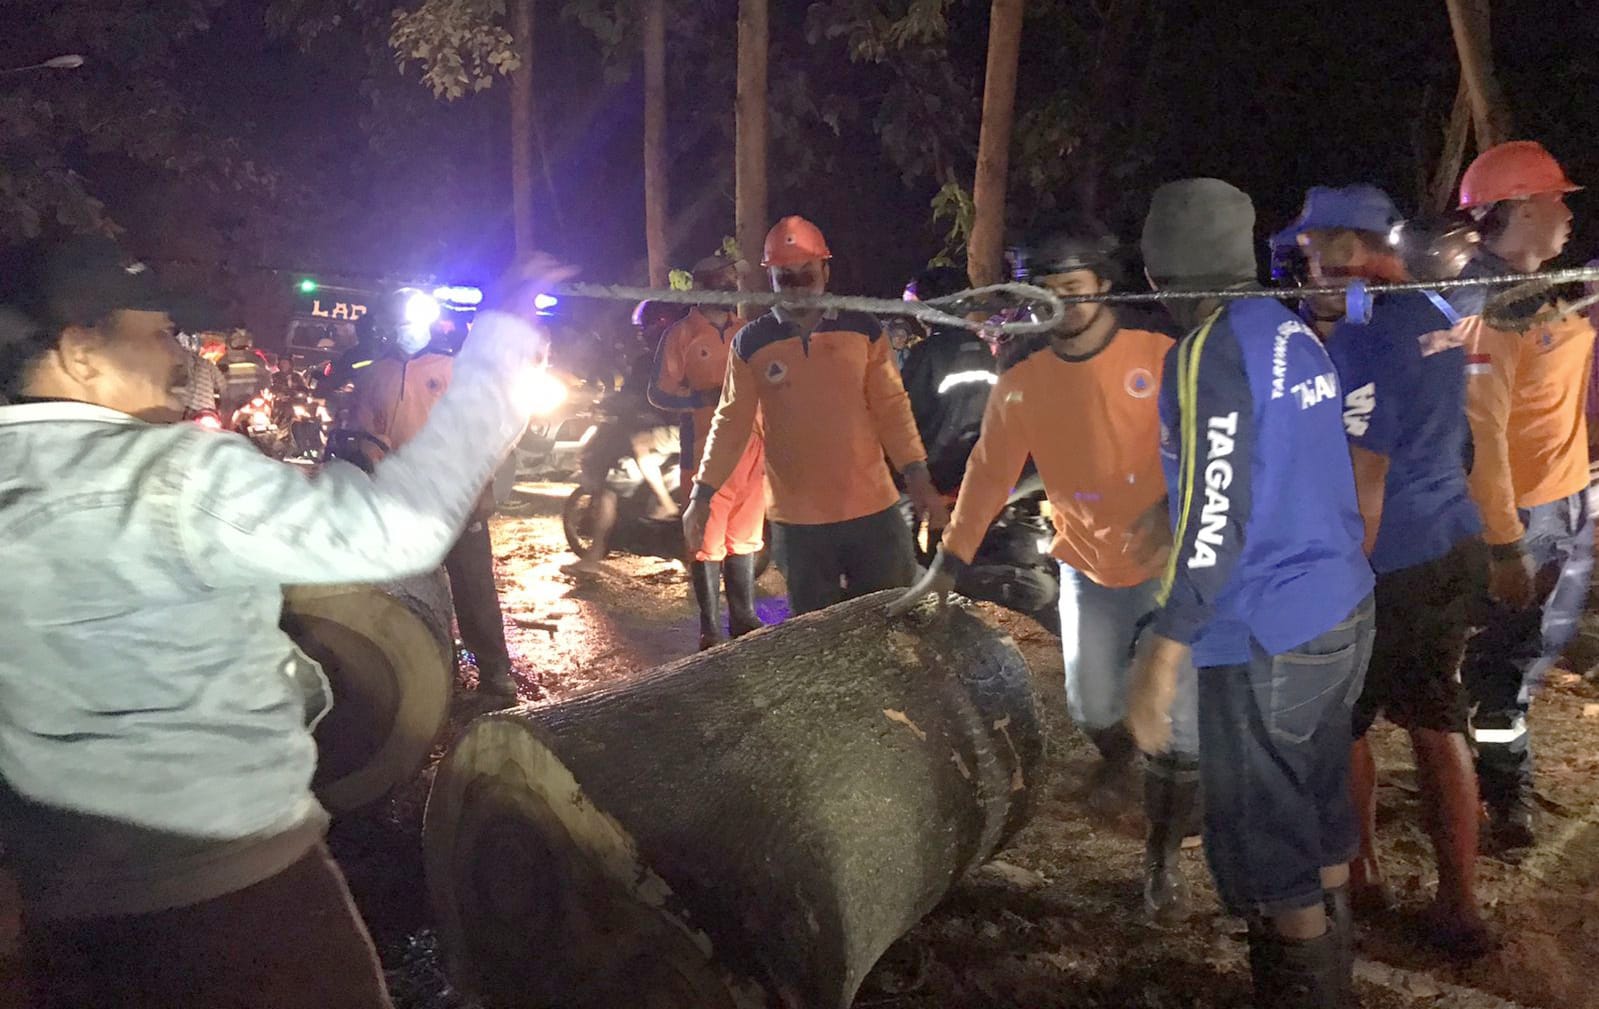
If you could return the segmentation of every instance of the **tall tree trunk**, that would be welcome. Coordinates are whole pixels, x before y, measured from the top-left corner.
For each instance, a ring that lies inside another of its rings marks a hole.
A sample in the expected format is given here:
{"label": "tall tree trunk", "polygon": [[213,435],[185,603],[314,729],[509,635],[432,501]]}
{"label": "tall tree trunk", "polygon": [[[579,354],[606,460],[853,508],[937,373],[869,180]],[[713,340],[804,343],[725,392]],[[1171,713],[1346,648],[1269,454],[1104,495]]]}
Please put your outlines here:
{"label": "tall tree trunk", "polygon": [[1494,74],[1491,45],[1489,0],[1446,0],[1464,82],[1469,95],[1476,145],[1479,152],[1510,139],[1513,131],[1512,118],[1506,98]]}
{"label": "tall tree trunk", "polygon": [[665,59],[666,37],[666,0],[645,0],[643,55],[644,61],[644,152],[645,230],[650,286],[663,288],[668,284],[669,246],[667,231],[669,185],[665,139],[665,122],[667,113]]}
{"label": "tall tree trunk", "polygon": [[1444,144],[1430,181],[1425,208],[1436,214],[1445,212],[1450,206],[1463,165],[1472,118],[1471,101],[1467,84],[1463,75],[1459,84],[1453,108],[1446,130]]}
{"label": "tall tree trunk", "polygon": [[1007,175],[1014,116],[1014,105],[1024,7],[1024,0],[993,0],[992,4],[978,157],[973,191],[974,218],[968,251],[968,273],[975,287],[997,283],[1003,278],[1003,247]]}
{"label": "tall tree trunk", "polygon": [[533,211],[535,142],[535,130],[533,100],[533,44],[534,0],[513,0],[511,9],[513,42],[520,62],[519,68],[512,74],[510,94],[511,120],[512,169],[511,174],[514,236],[516,253],[519,257],[529,255],[534,249]]}
{"label": "tall tree trunk", "polygon": [[738,19],[738,73],[736,103],[735,230],[741,255],[750,268],[741,272],[741,286],[746,290],[760,290],[766,286],[757,266],[767,228],[768,78],[769,25],[767,0],[740,0]]}

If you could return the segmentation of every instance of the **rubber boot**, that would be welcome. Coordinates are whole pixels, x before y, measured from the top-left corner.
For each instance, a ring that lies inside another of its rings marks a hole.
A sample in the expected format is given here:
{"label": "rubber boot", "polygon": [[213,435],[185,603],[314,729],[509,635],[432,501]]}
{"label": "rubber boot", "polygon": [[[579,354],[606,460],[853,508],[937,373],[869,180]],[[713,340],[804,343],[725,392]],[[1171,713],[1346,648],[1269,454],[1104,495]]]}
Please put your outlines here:
{"label": "rubber boot", "polygon": [[1308,940],[1289,939],[1279,935],[1266,923],[1251,924],[1249,935],[1249,956],[1255,991],[1253,1009],[1349,1009],[1353,998],[1352,979],[1342,958],[1338,939],[1329,922],[1329,930],[1319,937]]}
{"label": "rubber boot", "polygon": [[[1523,735],[1518,745],[1476,742],[1477,768],[1482,799],[1488,809],[1490,821],[1489,847],[1498,852],[1513,852],[1531,847],[1535,843],[1533,807],[1531,797],[1531,768],[1526,749],[1527,738]],[[1511,728],[1515,723],[1509,714],[1486,716],[1473,724],[1477,730]]]}
{"label": "rubber boot", "polygon": [[1353,912],[1350,887],[1346,885],[1323,891],[1328,924],[1328,934],[1332,936],[1336,947],[1340,974],[1345,980],[1347,994],[1344,1006],[1348,1009],[1358,1009],[1359,1001],[1354,992],[1352,979],[1355,954],[1355,942]]}
{"label": "rubber boot", "polygon": [[755,609],[755,554],[728,555],[722,566],[729,618],[730,637],[737,638],[764,627]]}
{"label": "rubber boot", "polygon": [[722,565],[718,562],[703,562],[695,561],[689,565],[690,573],[700,617],[700,630],[699,649],[704,651],[726,641],[727,636],[721,625],[721,595]]}
{"label": "rubber boot", "polygon": [[1113,813],[1125,802],[1132,801],[1136,779],[1133,775],[1139,753],[1136,743],[1125,725],[1119,723],[1107,728],[1089,731],[1088,735],[1101,755],[1101,763],[1092,770],[1084,789],[1084,795],[1090,806],[1102,812]]}
{"label": "rubber boot", "polygon": [[1189,887],[1181,868],[1182,843],[1198,803],[1199,771],[1197,761],[1192,758],[1163,755],[1147,760],[1144,777],[1144,808],[1148,823],[1145,852],[1144,908],[1151,920],[1165,924],[1181,920],[1189,907]]}

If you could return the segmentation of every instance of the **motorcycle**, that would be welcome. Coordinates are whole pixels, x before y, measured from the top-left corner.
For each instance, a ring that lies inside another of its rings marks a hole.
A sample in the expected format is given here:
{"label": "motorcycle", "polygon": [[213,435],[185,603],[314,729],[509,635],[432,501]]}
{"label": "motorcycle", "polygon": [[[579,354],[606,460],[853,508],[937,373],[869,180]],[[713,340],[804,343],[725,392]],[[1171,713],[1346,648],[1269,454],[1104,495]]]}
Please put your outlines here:
{"label": "motorcycle", "polygon": [[[1047,499],[1041,478],[1030,469],[1012,491],[1002,511],[987,532],[972,561],[956,580],[956,591],[969,598],[992,602],[1028,616],[1056,637],[1060,637],[1060,567],[1049,551],[1056,532],[1044,511]],[[919,557],[924,566],[931,562],[934,543]]]}
{"label": "motorcycle", "polygon": [[553,368],[525,378],[521,394],[528,407],[531,421],[514,449],[516,474],[519,478],[533,480],[563,480],[578,472],[584,448],[595,433],[599,420],[595,409],[602,392],[599,387],[568,372]]}
{"label": "motorcycle", "polygon": [[[563,531],[570,549],[580,556],[586,556],[593,543],[593,515],[597,488],[596,479],[617,498],[616,519],[607,541],[607,554],[618,552],[682,561],[688,554],[680,517],[653,518],[657,500],[633,457],[623,421],[603,401],[598,405],[603,417],[584,445],[582,471],[585,477],[566,499],[562,511]],[[681,481],[679,452],[673,450],[662,457],[661,465],[667,491],[678,499]],[[756,556],[755,568],[757,578],[770,566],[770,523],[763,526],[763,548]]]}

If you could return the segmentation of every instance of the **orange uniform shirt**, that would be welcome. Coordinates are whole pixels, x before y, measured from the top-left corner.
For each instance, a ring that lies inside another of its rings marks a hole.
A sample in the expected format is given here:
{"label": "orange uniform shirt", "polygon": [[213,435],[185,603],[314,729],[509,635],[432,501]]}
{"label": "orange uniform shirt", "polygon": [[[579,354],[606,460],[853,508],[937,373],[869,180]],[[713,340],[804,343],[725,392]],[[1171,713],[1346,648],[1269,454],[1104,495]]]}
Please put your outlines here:
{"label": "orange uniform shirt", "polygon": [[989,398],[978,443],[972,452],[943,548],[968,564],[1032,455],[1051,504],[1056,532],[1051,554],[1099,584],[1114,588],[1133,586],[1162,575],[1164,557],[1135,561],[1143,545],[1130,539],[1134,523],[1167,496],[1159,452],[1160,426],[1158,407],[1163,360],[1173,341],[1150,331],[1122,329],[1102,351],[1085,361],[1069,362],[1045,348],[1002,372]]}
{"label": "orange uniform shirt", "polygon": [[397,449],[419,433],[433,408],[449,386],[453,373],[453,357],[441,354],[424,354],[409,360],[383,356],[354,373],[354,418],[357,428],[384,441],[391,450]]}
{"label": "orange uniform shirt", "polygon": [[883,453],[902,470],[926,457],[887,339],[876,319],[861,312],[828,313],[810,333],[768,312],[738,332],[697,480],[711,487],[721,487],[733,473],[756,425],[757,413],[763,418],[771,518],[788,524],[813,525],[847,521],[885,510],[899,499]]}
{"label": "orange uniform shirt", "polygon": [[1578,314],[1519,333],[1492,329],[1478,316],[1470,316],[1456,326],[1467,350],[1467,412],[1473,439],[1473,465],[1467,482],[1481,514],[1486,542],[1494,545],[1515,542],[1526,532],[1516,510],[1546,504],[1582,491],[1590,482],[1585,404],[1595,338],[1593,325]]}
{"label": "orange uniform shirt", "polygon": [[723,326],[717,326],[697,307],[666,331],[656,356],[654,375],[649,390],[650,402],[658,408],[688,415],[682,431],[682,446],[687,474],[697,473],[725,377],[733,339],[744,321],[733,315]]}

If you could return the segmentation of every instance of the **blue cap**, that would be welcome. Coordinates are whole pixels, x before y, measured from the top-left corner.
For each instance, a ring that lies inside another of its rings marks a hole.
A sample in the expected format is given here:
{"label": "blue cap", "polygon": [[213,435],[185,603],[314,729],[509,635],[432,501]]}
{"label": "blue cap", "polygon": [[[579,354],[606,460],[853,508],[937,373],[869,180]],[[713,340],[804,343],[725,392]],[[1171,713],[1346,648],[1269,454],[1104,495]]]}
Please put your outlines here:
{"label": "blue cap", "polygon": [[1272,247],[1296,243],[1299,235],[1309,230],[1341,229],[1371,232],[1387,237],[1394,227],[1404,221],[1389,195],[1369,184],[1344,187],[1313,187],[1308,191],[1301,215],[1288,227],[1271,238]]}

